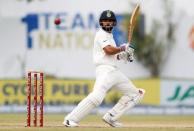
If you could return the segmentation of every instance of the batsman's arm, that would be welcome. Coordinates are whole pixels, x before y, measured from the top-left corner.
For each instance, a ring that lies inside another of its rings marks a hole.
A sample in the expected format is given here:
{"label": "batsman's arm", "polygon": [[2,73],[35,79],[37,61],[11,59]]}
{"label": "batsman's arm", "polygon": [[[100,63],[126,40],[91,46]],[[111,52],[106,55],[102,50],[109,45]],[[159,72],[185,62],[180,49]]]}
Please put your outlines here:
{"label": "batsman's arm", "polygon": [[122,51],[125,51],[125,47],[123,46],[119,47],[115,47],[110,45],[108,45],[103,48],[104,52],[108,55],[114,55]]}

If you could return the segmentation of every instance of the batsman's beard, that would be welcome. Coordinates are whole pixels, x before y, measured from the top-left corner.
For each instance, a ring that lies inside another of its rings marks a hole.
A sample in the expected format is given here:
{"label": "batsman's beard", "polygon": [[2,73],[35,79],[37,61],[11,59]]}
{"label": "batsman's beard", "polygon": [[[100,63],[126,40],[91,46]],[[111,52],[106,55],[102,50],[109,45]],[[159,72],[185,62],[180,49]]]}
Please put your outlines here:
{"label": "batsman's beard", "polygon": [[113,25],[109,24],[111,25],[104,25],[103,24],[102,29],[109,33],[111,33],[113,28]]}

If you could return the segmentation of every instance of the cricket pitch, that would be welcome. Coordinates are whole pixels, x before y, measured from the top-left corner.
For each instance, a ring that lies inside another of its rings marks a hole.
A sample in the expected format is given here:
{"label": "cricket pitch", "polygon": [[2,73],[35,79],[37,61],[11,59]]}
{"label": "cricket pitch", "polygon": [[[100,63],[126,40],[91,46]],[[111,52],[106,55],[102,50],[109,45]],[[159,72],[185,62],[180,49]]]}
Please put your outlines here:
{"label": "cricket pitch", "polygon": [[20,114],[0,114],[0,131],[64,131],[69,130],[74,131],[78,131],[82,130],[87,131],[107,131],[111,130],[118,131],[193,131],[194,129],[194,116],[159,116],[155,115],[149,116],[144,115],[134,116],[135,115],[129,116],[129,115],[121,117],[121,121],[124,125],[124,127],[120,128],[113,128],[106,124],[101,120],[102,116],[96,115],[90,115],[80,122],[80,123],[79,127],[73,128],[68,128],[62,125],[63,120],[64,118],[64,114],[44,114],[44,127],[25,127],[26,123],[26,114],[22,114],[18,113]]}

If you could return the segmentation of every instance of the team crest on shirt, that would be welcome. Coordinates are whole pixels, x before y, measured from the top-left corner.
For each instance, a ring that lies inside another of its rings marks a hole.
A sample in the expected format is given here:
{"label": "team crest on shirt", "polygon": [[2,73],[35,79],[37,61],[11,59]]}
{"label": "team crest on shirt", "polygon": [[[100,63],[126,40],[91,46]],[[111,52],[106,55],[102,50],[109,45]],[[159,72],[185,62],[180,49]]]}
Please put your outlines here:
{"label": "team crest on shirt", "polygon": [[111,17],[111,12],[109,11],[107,11],[107,17]]}

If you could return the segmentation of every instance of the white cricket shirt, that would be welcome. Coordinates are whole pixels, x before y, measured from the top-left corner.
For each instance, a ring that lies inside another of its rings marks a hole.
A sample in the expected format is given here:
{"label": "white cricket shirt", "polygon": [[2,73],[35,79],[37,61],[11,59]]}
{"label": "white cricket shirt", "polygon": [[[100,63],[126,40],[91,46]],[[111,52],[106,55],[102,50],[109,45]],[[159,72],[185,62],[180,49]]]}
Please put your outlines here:
{"label": "white cricket shirt", "polygon": [[104,52],[103,48],[107,46],[108,45],[115,46],[116,48],[116,46],[112,33],[109,33],[100,28],[96,33],[94,41],[93,52],[93,61],[96,66],[103,65],[107,65],[116,66],[116,60],[114,55],[108,55]]}

